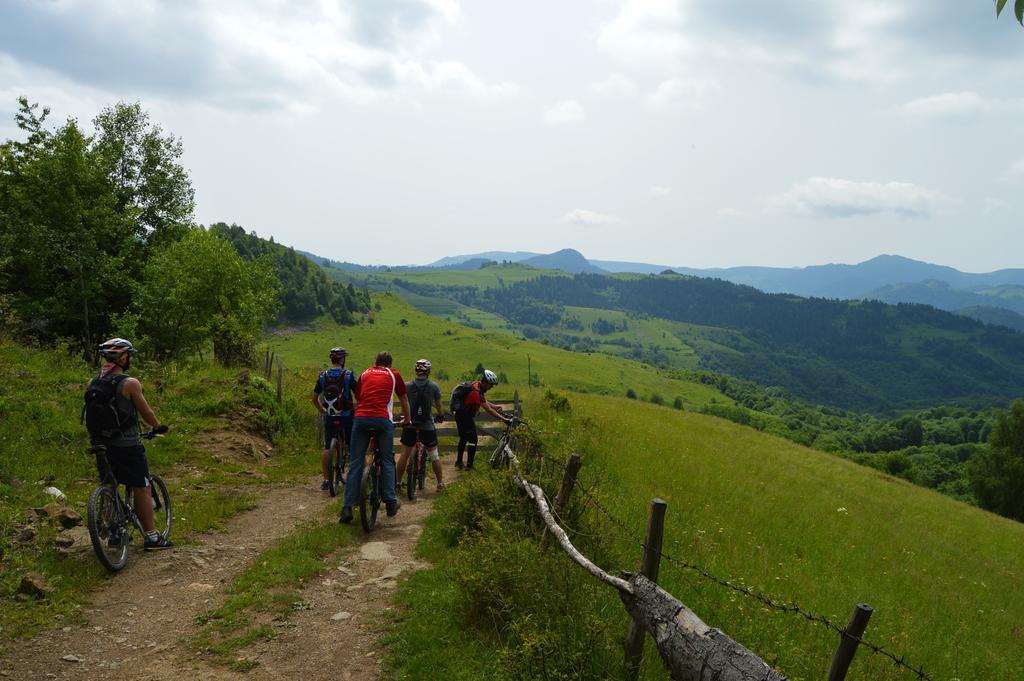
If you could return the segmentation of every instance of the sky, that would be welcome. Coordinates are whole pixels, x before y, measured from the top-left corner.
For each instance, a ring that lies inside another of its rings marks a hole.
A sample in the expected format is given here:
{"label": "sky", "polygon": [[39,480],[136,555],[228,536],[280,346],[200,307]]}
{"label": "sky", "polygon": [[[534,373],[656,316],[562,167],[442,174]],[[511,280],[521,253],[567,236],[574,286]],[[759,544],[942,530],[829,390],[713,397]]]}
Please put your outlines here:
{"label": "sky", "polygon": [[0,139],[18,135],[12,121],[18,95],[52,108],[54,120],[76,117],[83,125],[116,101],[139,101],[162,128],[180,138],[197,197],[196,222],[233,222],[274,240],[338,260],[370,264],[428,263],[447,255],[496,250],[549,252],[573,247],[591,258],[695,267],[856,263],[887,252],[976,272],[1023,266],[1024,110],[1024,31],[1009,14],[996,21],[992,0],[780,0],[749,4],[712,0],[474,0],[0,0]]}

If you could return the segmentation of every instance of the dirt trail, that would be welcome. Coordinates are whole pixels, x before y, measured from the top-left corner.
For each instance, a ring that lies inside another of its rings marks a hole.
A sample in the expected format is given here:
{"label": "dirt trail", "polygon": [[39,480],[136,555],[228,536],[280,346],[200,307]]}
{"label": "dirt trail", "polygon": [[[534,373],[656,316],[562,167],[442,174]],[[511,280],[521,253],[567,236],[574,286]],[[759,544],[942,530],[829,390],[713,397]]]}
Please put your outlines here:
{"label": "dirt trail", "polygon": [[[239,679],[370,680],[379,678],[379,637],[397,580],[423,566],[414,559],[415,545],[434,498],[432,475],[428,473],[427,489],[414,503],[405,499],[397,517],[385,519],[382,507],[376,530],[360,542],[333,555],[328,570],[313,581],[301,594],[309,609],[294,612],[275,640],[261,642],[243,652],[260,664],[245,674],[209,664],[188,648],[187,641],[199,631],[194,617],[224,601],[224,588],[264,550],[289,533],[302,521],[319,517],[328,501],[325,494],[315,489],[315,481],[286,487],[262,488],[257,508],[229,520],[224,531],[201,535],[198,544],[148,554],[134,547],[128,567],[95,595],[92,605],[84,610],[85,624],[55,628],[27,641],[11,643],[0,661],[0,677],[22,680],[50,679],[107,680],[112,677],[175,681],[186,675],[189,681]],[[443,458],[445,480],[455,479],[451,456]]]}

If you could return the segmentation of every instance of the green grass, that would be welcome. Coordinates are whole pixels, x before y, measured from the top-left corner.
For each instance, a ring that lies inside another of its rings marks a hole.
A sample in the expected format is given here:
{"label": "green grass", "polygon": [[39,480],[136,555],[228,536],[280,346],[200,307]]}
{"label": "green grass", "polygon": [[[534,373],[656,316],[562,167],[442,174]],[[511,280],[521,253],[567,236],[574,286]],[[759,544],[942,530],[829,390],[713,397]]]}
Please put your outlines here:
{"label": "green grass", "polygon": [[482,288],[498,286],[537,278],[544,275],[555,276],[572,276],[559,271],[542,269],[519,263],[511,263],[470,270],[441,269],[409,271],[377,272],[370,274],[344,273],[345,280],[363,280],[373,288],[382,284],[393,282],[397,279],[419,284],[430,284],[450,286],[468,286]]}
{"label": "green grass", "polygon": [[244,655],[244,651],[255,642],[276,638],[277,632],[274,623],[286,622],[291,611],[308,607],[302,599],[302,592],[307,581],[326,569],[328,558],[340,548],[352,542],[358,536],[355,528],[338,524],[335,520],[337,503],[322,514],[325,518],[300,528],[260,554],[227,588],[227,598],[222,605],[199,616],[196,622],[202,627],[191,643],[192,648],[206,655],[215,663],[230,666],[237,671],[246,671],[256,666],[256,662]]}
{"label": "green grass", "polygon": [[[613,357],[602,353],[577,353],[522,339],[506,332],[469,329],[459,324],[423,314],[394,294],[373,294],[381,309],[374,314],[375,323],[348,327],[322,322],[309,332],[275,335],[269,339],[269,346],[281,355],[288,370],[288,381],[295,381],[311,394],[318,370],[325,366],[327,349],[335,345],[343,345],[350,351],[347,366],[358,372],[372,364],[378,350],[390,349],[395,359],[394,367],[410,379],[413,364],[420,357],[428,357],[435,367],[434,378],[443,370],[450,378],[438,380],[446,397],[465,372],[471,372],[478,362],[490,369],[505,374],[510,383],[499,385],[489,396],[493,399],[511,399],[516,389],[525,400],[533,394],[539,397],[545,387],[622,395],[631,387],[643,398],[657,392],[670,403],[678,395],[691,405],[704,405],[713,399],[733,403],[711,387],[677,378],[669,371],[663,371],[642,363]],[[540,378],[542,387],[530,389],[527,378],[527,366]]]}
{"label": "green grass", "polygon": [[[607,397],[573,396],[574,419],[586,423],[567,444],[584,454],[584,480],[598,481],[602,500],[641,537],[649,499],[658,496],[668,501],[665,552],[704,566],[712,573],[749,586],[776,599],[793,602],[844,625],[855,603],[867,602],[876,608],[866,637],[923,667],[937,678],[1021,678],[1024,673],[1024,594],[1019,567],[1024,563],[1024,526],[852,463],[720,420]],[[663,563],[660,582],[707,621],[748,646],[794,679],[824,678],[837,640],[833,634],[796,616],[775,612],[691,573]],[[882,658],[861,650],[849,678],[906,679]],[[617,540],[612,568],[631,569],[639,559],[637,547]],[[542,418],[538,421],[553,434],[577,429],[572,424]],[[570,450],[557,435],[551,443],[564,454]],[[663,678],[655,663],[647,678]]]}

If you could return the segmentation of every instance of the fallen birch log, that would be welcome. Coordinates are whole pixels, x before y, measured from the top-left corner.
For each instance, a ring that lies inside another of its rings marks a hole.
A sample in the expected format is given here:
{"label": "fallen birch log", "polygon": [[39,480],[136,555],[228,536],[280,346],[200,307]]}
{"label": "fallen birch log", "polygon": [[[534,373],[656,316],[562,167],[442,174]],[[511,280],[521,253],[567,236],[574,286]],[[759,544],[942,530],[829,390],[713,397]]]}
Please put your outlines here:
{"label": "fallen birch log", "polygon": [[666,667],[674,681],[785,681],[786,677],[775,671],[756,655],[717,629],[711,628],[687,607],[641,574],[632,574],[629,580],[631,591],[620,590],[620,596],[627,610],[637,623],[652,636]]}

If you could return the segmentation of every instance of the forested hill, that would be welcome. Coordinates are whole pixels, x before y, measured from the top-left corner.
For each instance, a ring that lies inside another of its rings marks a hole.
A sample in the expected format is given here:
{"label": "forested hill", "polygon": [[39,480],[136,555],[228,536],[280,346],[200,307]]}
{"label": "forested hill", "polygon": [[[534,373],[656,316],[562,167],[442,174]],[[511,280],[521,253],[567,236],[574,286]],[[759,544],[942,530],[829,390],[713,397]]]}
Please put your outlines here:
{"label": "forested hill", "polygon": [[414,287],[422,293],[451,297],[463,304],[497,313],[516,325],[554,326],[562,321],[565,306],[614,309],[719,329],[711,334],[713,343],[694,344],[702,368],[743,377],[765,385],[783,386],[800,397],[818,403],[877,412],[943,403],[1002,405],[1024,393],[1024,334],[988,325],[927,306],[910,304],[890,305],[873,301],[842,301],[763,293],[753,288],[718,280],[672,275],[632,278],[579,274],[572,276],[546,276],[495,288]]}
{"label": "forested hill", "polygon": [[326,313],[340,323],[351,324],[357,314],[368,312],[370,307],[369,294],[365,289],[356,289],[352,284],[344,285],[330,279],[321,268],[304,255],[291,248],[260,238],[254,233],[248,233],[238,225],[220,222],[210,225],[208,230],[230,242],[242,258],[251,261],[266,255],[273,264],[281,286],[279,322],[292,323],[308,322]]}

